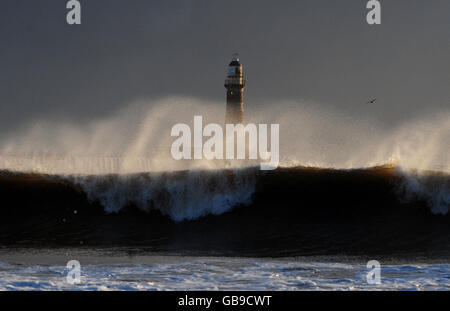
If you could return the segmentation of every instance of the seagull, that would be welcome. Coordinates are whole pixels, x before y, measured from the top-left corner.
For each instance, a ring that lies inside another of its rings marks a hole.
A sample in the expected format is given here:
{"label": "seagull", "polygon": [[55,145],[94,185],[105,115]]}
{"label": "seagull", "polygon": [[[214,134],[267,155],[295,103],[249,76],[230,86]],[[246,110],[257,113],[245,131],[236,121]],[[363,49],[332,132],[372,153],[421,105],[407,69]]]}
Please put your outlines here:
{"label": "seagull", "polygon": [[366,104],[372,104],[376,102],[377,101],[376,97],[375,99],[371,99],[373,100],[367,102]]}

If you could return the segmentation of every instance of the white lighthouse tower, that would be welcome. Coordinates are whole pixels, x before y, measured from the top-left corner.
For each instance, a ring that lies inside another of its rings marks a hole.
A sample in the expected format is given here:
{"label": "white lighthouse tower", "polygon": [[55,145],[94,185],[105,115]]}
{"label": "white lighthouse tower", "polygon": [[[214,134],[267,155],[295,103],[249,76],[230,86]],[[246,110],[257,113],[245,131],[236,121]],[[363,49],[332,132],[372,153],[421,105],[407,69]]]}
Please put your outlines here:
{"label": "white lighthouse tower", "polygon": [[239,57],[237,53],[235,53],[228,67],[227,76],[225,83],[225,87],[227,91],[226,120],[225,119],[226,124],[244,124],[244,107],[243,98],[244,90],[246,86],[246,82],[243,78],[243,67],[240,62]]}

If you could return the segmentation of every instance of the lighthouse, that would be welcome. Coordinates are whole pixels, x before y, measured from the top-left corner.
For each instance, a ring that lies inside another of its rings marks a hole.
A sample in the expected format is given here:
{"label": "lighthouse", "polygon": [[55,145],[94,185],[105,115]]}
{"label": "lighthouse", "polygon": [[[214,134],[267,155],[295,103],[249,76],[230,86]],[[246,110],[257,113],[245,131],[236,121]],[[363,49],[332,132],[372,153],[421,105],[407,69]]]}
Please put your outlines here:
{"label": "lighthouse", "polygon": [[226,119],[225,122],[227,124],[244,124],[244,107],[243,98],[246,82],[243,78],[243,67],[240,62],[239,57],[237,53],[234,53],[232,59],[228,67],[227,76],[225,83],[225,87],[227,90]]}

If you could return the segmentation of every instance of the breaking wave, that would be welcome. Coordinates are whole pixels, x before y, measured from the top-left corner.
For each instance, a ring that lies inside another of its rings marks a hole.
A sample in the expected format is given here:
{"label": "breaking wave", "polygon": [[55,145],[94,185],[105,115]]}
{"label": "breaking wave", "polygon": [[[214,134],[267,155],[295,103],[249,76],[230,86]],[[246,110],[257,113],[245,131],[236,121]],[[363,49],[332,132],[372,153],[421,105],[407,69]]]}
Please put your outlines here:
{"label": "breaking wave", "polygon": [[197,170],[167,173],[154,173],[130,175],[86,176],[70,177],[66,179],[81,187],[90,202],[99,201],[107,213],[116,212],[131,204],[144,211],[157,210],[176,221],[191,220],[208,215],[219,215],[228,211],[232,208],[239,205],[249,205],[255,189],[259,168],[247,168],[225,171],[216,170],[204,171]]}
{"label": "breaking wave", "polygon": [[450,175],[440,172],[406,172],[398,168],[386,166],[363,169],[340,170],[300,167],[279,169],[272,171],[260,171],[258,167],[217,170],[201,170],[121,175],[68,176],[10,172],[0,173],[0,195],[2,202],[0,213],[0,244],[73,245],[144,246],[155,251],[203,254],[234,254],[254,256],[292,256],[310,254],[327,254],[385,252],[431,252],[444,256],[450,255],[448,240],[450,236],[449,211]]}
{"label": "breaking wave", "polygon": [[[59,197],[65,191],[70,191],[84,200],[86,205],[100,204],[106,214],[117,213],[131,206],[146,212],[157,211],[177,222],[196,219],[209,215],[221,215],[238,206],[248,206],[258,202],[260,196],[271,192],[276,199],[288,199],[294,207],[306,197],[316,198],[319,203],[320,197],[335,194],[337,184],[341,188],[352,187],[346,194],[338,194],[350,202],[358,193],[372,191],[371,195],[385,196],[394,195],[389,202],[383,202],[396,206],[413,203],[427,209],[434,215],[447,215],[450,207],[450,175],[444,172],[427,171],[423,172],[409,171],[389,166],[361,169],[342,170],[299,167],[277,169],[273,172],[261,171],[258,166],[252,167],[216,170],[189,170],[185,171],[129,174],[89,175],[49,175],[32,173],[4,172],[0,175],[0,180],[3,190],[2,197],[14,208],[20,209],[20,203],[5,190],[12,188],[18,192],[17,196],[25,195],[36,188],[46,190],[41,193],[32,193],[37,196],[36,205],[40,201],[51,201],[52,196]],[[302,193],[303,189],[313,187],[314,191],[310,193]],[[290,194],[289,189],[298,190]],[[348,204],[344,201],[336,203]],[[331,183],[333,189],[328,188]]]}
{"label": "breaking wave", "polygon": [[270,256],[345,252],[401,250],[450,255],[449,203],[450,183],[449,148],[450,118],[447,111],[418,120],[410,120],[390,128],[369,119],[361,120],[332,111],[322,110],[312,103],[279,103],[248,111],[248,121],[253,123],[280,124],[280,167],[273,171],[263,172],[244,161],[237,165],[224,165],[223,161],[175,161],[170,155],[171,127],[179,122],[191,125],[194,115],[202,115],[206,123],[223,123],[223,103],[205,103],[196,99],[168,98],[152,104],[145,102],[128,107],[111,117],[85,124],[63,123],[40,121],[0,138],[0,244],[40,244],[142,245],[164,251],[190,250]]}
{"label": "breaking wave", "polygon": [[416,172],[405,172],[401,170],[397,170],[403,177],[402,181],[400,184],[398,192],[403,201],[408,202],[417,200],[426,201],[428,206],[430,207],[433,214],[448,215],[450,204],[450,178],[448,174],[436,172],[424,172],[420,173]]}
{"label": "breaking wave", "polygon": [[[235,206],[246,206],[251,205],[257,184],[265,181],[264,175],[268,172],[259,171],[259,167],[251,167],[226,170],[199,170],[164,173],[153,173],[126,175],[84,176],[64,177],[64,179],[82,188],[90,202],[99,202],[107,213],[115,213],[128,206],[132,205],[144,211],[156,210],[176,221],[192,220],[208,215],[219,215],[229,211]],[[450,205],[450,175],[439,172],[407,172],[399,168],[385,169],[385,181],[390,188],[388,192],[395,192],[399,200],[399,204],[403,203],[418,202],[430,209],[433,214],[447,215]],[[348,183],[357,183],[360,175],[351,171],[361,172],[361,170],[351,170],[346,172],[338,170],[321,170],[328,173],[330,180],[341,174],[350,176],[354,175],[354,181],[349,179]],[[314,183],[320,174],[318,173],[305,183]],[[280,183],[288,185],[292,183],[286,175],[286,180],[280,180]],[[318,196],[327,194],[327,189],[319,189]],[[381,169],[366,169],[362,171],[376,173]],[[302,198],[291,198],[292,203]],[[306,169],[303,173],[313,171],[315,169]],[[299,188],[306,185],[298,184]],[[364,183],[358,187],[364,188]],[[348,192],[349,198],[353,195]],[[297,170],[292,168],[292,173]],[[302,170],[297,172],[302,175]]]}

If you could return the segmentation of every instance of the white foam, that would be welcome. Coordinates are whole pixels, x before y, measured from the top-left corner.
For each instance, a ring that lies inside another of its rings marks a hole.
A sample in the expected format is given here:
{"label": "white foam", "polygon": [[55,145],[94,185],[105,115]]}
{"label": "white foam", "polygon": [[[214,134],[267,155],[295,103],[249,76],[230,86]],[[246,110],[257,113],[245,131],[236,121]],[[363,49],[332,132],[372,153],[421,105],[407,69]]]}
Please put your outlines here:
{"label": "white foam", "polygon": [[81,283],[73,285],[66,283],[67,269],[63,266],[33,265],[20,265],[0,263],[0,290],[79,290],[94,291],[123,290],[175,290],[179,291],[204,290],[343,290],[347,291],[358,290],[450,290],[450,281],[448,277],[450,270],[450,264],[439,264],[381,265],[381,284],[367,284],[366,277],[368,270],[365,265],[334,262],[301,262],[294,260],[281,260],[229,258],[216,258],[200,259],[184,260],[177,263],[157,264],[90,264],[81,266]]}
{"label": "white foam", "polygon": [[148,211],[152,209],[159,210],[162,214],[170,216],[175,221],[191,220],[207,215],[220,215],[239,205],[246,205],[251,203],[251,198],[255,190],[257,177],[260,173],[258,168],[246,168],[223,171],[206,170],[193,170],[175,173],[150,173],[135,175],[89,176],[82,176],[66,177],[71,181],[81,186],[90,201],[99,201],[108,213],[116,212],[130,204],[134,205],[143,210]]}
{"label": "white foam", "polygon": [[406,201],[417,200],[423,200],[427,202],[428,206],[430,206],[432,213],[436,214],[447,215],[450,208],[450,179],[449,175],[427,172],[407,171],[399,169],[397,171],[403,178],[403,182],[400,184],[398,189],[400,197]]}

